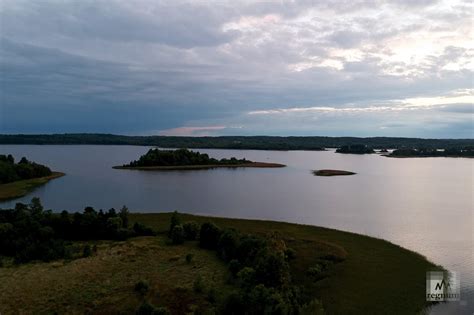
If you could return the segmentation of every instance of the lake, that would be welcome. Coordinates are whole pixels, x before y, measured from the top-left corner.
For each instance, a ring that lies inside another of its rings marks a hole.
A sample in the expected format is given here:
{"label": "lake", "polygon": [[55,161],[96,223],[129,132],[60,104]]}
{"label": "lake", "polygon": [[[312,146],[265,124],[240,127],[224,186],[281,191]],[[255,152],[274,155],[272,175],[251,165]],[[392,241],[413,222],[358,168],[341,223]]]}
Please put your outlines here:
{"label": "lake", "polygon": [[[323,226],[365,234],[385,239],[422,254],[432,261],[460,274],[462,303],[454,302],[437,306],[431,312],[435,314],[472,314],[474,310],[474,255],[473,244],[474,234],[473,209],[474,201],[473,186],[474,160],[458,158],[388,158],[377,155],[351,155],[337,154],[332,151],[275,151],[198,149],[216,158],[230,157],[245,158],[255,161],[283,163],[289,166],[282,168],[252,168],[185,171],[162,171],[114,170],[112,166],[127,163],[145,153],[150,148],[137,146],[51,145],[0,145],[0,154],[13,154],[18,161],[23,155],[31,160],[48,165],[55,171],[65,172],[66,176],[52,181],[23,198],[1,203],[0,208],[13,207],[16,202],[28,202],[34,196],[40,197],[45,207],[55,210],[81,211],[85,206],[107,209],[127,205],[132,212],[160,212],[176,210],[191,213],[218,216],[268,219]],[[356,176],[320,177],[311,175],[311,170],[324,168],[354,171]]]}

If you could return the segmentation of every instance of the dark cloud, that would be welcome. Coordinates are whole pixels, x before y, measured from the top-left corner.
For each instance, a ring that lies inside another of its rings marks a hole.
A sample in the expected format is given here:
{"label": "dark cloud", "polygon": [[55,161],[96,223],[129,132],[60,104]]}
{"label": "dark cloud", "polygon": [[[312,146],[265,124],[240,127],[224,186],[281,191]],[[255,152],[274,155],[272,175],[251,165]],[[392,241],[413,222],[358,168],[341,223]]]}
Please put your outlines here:
{"label": "dark cloud", "polygon": [[[143,133],[168,129],[183,131],[219,126],[224,128],[212,129],[215,133],[269,133],[376,134],[390,132],[379,127],[406,120],[411,123],[395,128],[406,135],[422,131],[412,126],[421,124],[429,113],[421,111],[411,119],[407,113],[375,114],[359,112],[355,121],[351,115],[332,113],[324,123],[318,120],[320,113],[306,113],[307,117],[292,116],[275,120],[247,115],[249,111],[299,107],[328,106],[335,108],[378,106],[401,102],[407,98],[444,96],[455,97],[455,91],[472,89],[472,50],[465,44],[470,25],[465,3],[449,4],[439,1],[400,1],[389,3],[380,1],[301,1],[275,3],[268,2],[140,1],[40,1],[4,0],[0,7],[0,57],[1,77],[0,132],[44,132],[91,131],[130,133]],[[438,112],[447,117],[446,124],[456,124],[466,109],[465,104],[440,106]],[[243,128],[227,128],[231,125]]]}

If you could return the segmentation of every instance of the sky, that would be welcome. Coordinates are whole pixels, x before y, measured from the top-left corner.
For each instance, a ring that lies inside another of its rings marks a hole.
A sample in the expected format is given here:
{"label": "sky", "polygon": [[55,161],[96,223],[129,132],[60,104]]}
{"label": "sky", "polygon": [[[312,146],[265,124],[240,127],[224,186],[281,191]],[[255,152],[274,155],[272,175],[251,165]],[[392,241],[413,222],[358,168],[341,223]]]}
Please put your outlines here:
{"label": "sky", "polygon": [[48,1],[0,0],[0,133],[58,133],[79,132],[139,135],[263,135],[390,136],[434,138],[474,138],[474,101],[473,74],[474,65],[473,4],[471,0],[434,1],[430,0],[368,1],[348,0],[304,1],[158,1],[103,0]]}

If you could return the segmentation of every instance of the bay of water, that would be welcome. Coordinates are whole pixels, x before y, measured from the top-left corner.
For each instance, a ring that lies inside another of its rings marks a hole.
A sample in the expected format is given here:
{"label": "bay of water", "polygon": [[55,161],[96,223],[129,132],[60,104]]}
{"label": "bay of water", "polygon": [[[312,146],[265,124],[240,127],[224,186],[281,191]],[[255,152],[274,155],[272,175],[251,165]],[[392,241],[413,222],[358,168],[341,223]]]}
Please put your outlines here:
{"label": "bay of water", "polygon": [[[316,225],[345,230],[382,238],[420,253],[435,263],[460,273],[462,301],[443,304],[432,309],[432,314],[472,314],[474,310],[474,226],[473,217],[474,197],[473,188],[474,160],[459,158],[388,158],[377,155],[351,155],[337,154],[332,151],[268,151],[246,150],[198,150],[216,158],[235,157],[264,162],[286,163],[286,168],[254,168],[156,172],[131,170],[114,170],[112,166],[127,163],[145,153],[150,148],[138,146],[50,145],[0,145],[0,154],[13,154],[18,161],[23,155],[32,160],[50,166],[53,170],[65,172],[67,176],[51,181],[23,198],[1,203],[0,208],[13,207],[16,202],[28,202],[34,196],[40,197],[46,208],[56,210],[81,211],[86,206],[107,209],[127,205],[132,212],[160,212],[176,210],[197,214],[231,217],[268,219]],[[312,176],[311,169],[344,169],[358,173],[353,176],[327,177]]]}

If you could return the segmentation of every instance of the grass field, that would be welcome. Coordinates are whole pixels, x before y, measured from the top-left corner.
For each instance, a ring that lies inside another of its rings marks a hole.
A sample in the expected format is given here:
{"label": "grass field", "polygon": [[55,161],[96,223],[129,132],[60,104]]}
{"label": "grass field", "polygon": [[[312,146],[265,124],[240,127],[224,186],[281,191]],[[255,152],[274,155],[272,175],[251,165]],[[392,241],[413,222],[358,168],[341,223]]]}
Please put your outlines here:
{"label": "grass field", "polygon": [[22,180],[0,185],[0,200],[5,200],[17,198],[21,197],[25,195],[33,190],[37,187],[45,184],[51,180],[60,177],[64,176],[66,174],[59,172],[53,172],[52,175],[48,176],[30,179],[26,180]]}
{"label": "grass field", "polygon": [[[140,237],[121,242],[99,242],[97,254],[91,257],[67,261],[59,261],[48,263],[30,263],[25,265],[0,268],[0,313],[44,314],[55,311],[59,313],[133,313],[144,298],[133,290],[139,280],[148,281],[151,286],[146,298],[157,306],[166,306],[176,314],[190,313],[197,308],[211,306],[207,297],[210,289],[214,288],[219,300],[234,288],[229,282],[229,274],[225,265],[214,252],[200,249],[196,242],[187,242],[183,245],[167,245],[166,234],[162,233],[155,237]],[[321,299],[327,314],[416,314],[422,312],[425,306],[425,272],[437,268],[422,256],[385,241],[351,233],[318,227],[277,222],[205,217],[182,214],[183,221],[192,220],[197,222],[212,221],[221,227],[234,227],[245,233],[265,234],[277,231],[285,240],[288,246],[296,251],[296,258],[291,264],[291,271],[294,281],[305,286],[312,295]],[[320,257],[330,255],[346,258],[337,264],[328,278],[315,282],[306,276],[306,272]],[[169,225],[170,213],[157,214],[130,214],[131,220],[141,222],[162,232],[166,231]],[[201,294],[193,291],[193,282],[199,276],[204,279],[205,289]],[[190,253],[195,255],[191,263],[185,262],[185,256]]]}

